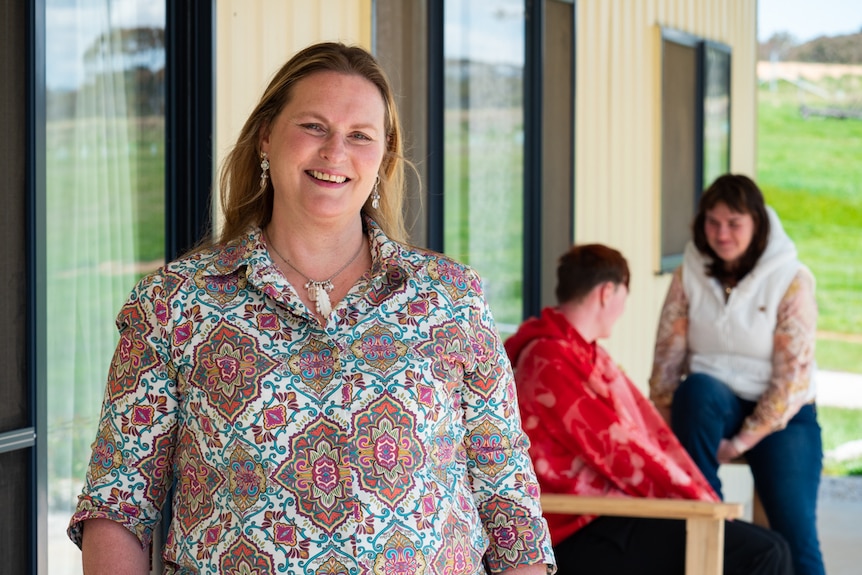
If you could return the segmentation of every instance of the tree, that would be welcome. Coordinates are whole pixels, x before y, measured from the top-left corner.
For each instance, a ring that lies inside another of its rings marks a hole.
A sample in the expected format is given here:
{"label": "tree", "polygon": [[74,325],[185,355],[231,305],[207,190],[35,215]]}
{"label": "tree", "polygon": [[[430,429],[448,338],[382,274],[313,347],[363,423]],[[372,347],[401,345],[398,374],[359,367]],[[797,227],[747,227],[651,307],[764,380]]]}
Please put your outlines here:
{"label": "tree", "polygon": [[791,33],[785,31],[781,31],[773,34],[766,42],[761,43],[758,47],[758,60],[783,60],[790,50],[799,44],[797,40]]}

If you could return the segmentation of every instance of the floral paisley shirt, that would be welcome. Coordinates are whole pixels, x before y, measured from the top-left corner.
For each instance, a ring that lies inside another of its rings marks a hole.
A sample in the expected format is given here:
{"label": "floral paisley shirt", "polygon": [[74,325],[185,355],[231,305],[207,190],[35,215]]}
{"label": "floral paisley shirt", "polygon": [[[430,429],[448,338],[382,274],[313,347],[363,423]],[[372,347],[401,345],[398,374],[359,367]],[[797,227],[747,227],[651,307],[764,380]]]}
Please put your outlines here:
{"label": "floral paisley shirt", "polygon": [[173,484],[172,519],[164,552],[165,573],[213,575],[278,573],[440,575],[494,573],[516,566],[554,563],[547,525],[540,511],[538,487],[520,422],[512,371],[474,271],[439,254],[406,247],[388,239],[374,222],[366,219],[374,265],[320,326],[270,259],[260,229],[251,230],[242,240],[176,260],[140,281],[117,316],[120,339],[110,367],[103,408],[83,490],[69,527],[70,538],[80,545],[84,520],[103,517],[123,524],[146,546]]}

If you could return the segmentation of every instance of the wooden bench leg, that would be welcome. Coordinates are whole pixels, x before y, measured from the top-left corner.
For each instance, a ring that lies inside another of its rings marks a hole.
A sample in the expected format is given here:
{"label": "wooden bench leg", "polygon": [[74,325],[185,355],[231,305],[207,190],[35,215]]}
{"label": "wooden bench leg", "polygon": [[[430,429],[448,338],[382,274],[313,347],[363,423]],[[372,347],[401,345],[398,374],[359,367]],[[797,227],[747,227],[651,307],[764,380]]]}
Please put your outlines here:
{"label": "wooden bench leg", "polygon": [[758,493],[755,488],[753,495],[752,510],[752,523],[761,526],[765,528],[769,528],[769,522]]}
{"label": "wooden bench leg", "polygon": [[685,571],[686,575],[723,575],[724,524],[724,519],[698,518],[688,518],[686,522],[686,546]]}

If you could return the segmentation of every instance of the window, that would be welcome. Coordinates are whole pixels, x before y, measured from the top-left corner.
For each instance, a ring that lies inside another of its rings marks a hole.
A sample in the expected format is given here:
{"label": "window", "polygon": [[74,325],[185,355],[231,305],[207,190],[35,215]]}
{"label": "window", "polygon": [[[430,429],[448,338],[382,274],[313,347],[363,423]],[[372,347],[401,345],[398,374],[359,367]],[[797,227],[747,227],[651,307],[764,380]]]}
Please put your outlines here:
{"label": "window", "polygon": [[47,572],[58,575],[80,574],[80,555],[64,533],[80,492],[97,425],[108,366],[118,338],[113,319],[137,279],[164,263],[165,254],[165,3],[145,0],[47,0],[45,6],[46,49],[45,252],[45,301],[38,302],[45,310],[47,429],[43,430],[47,459],[47,543]]}
{"label": "window", "polygon": [[536,2],[517,0],[421,2],[375,1],[375,51],[394,82],[406,137],[408,157],[416,161],[425,193],[422,208],[428,221],[410,221],[412,242],[446,253],[478,270],[498,326],[504,335],[513,331],[525,316],[537,314],[542,305],[552,304],[557,258],[573,239],[574,89],[574,7],[571,0],[547,0]]}
{"label": "window", "polygon": [[444,252],[476,268],[481,275],[498,324],[518,325],[522,318],[522,265],[524,254],[524,93],[525,37],[524,5],[521,0],[490,0],[482,3],[465,0],[446,0],[444,8],[444,72],[445,82],[443,137],[444,145]]}
{"label": "window", "polygon": [[660,249],[659,272],[673,271],[681,262],[684,248],[690,237],[690,227],[702,190],[719,175],[729,170],[730,147],[730,51],[729,47],[674,30],[661,29],[661,184]]}
{"label": "window", "polygon": [[727,46],[711,42],[703,42],[702,47],[702,60],[704,69],[703,110],[703,170],[702,189],[707,188],[716,178],[729,170],[730,146],[730,51]]}

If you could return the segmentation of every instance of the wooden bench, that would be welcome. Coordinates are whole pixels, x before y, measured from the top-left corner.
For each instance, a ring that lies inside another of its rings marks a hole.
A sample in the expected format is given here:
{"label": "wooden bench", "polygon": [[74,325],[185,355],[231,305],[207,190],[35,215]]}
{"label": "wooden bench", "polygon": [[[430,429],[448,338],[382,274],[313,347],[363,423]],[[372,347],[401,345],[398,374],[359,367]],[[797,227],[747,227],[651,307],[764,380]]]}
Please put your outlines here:
{"label": "wooden bench", "polygon": [[690,575],[719,575],[723,574],[724,520],[741,518],[744,505],[737,503],[718,503],[691,500],[615,497],[590,497],[560,494],[541,494],[541,502],[544,513],[596,515],[680,519],[686,521],[686,543],[685,574]]}

